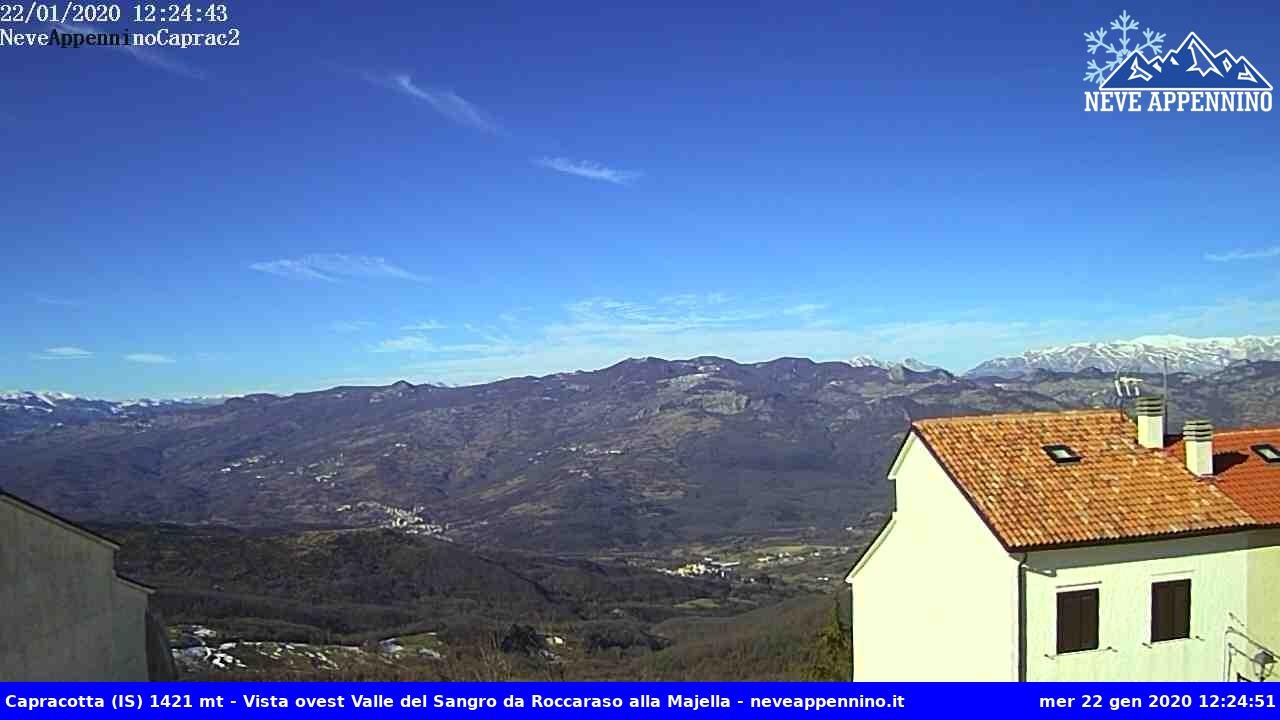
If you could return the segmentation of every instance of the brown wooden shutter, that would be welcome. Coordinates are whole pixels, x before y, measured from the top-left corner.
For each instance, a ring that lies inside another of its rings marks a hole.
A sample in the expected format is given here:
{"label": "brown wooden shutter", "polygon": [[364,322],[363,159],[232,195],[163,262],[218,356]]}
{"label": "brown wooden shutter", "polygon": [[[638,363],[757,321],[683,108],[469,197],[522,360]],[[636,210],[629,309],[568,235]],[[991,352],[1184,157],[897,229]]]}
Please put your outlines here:
{"label": "brown wooden shutter", "polygon": [[1075,603],[1068,593],[1060,593],[1057,597],[1057,653],[1069,652],[1079,645],[1078,615],[1075,609]]}
{"label": "brown wooden shutter", "polygon": [[1190,624],[1191,580],[1185,579],[1173,581],[1153,583],[1152,588],[1151,621],[1151,641],[1155,642],[1190,637]]}
{"label": "brown wooden shutter", "polygon": [[1099,645],[1099,597],[1098,590],[1084,591],[1081,598],[1081,639],[1082,649],[1097,649]]}
{"label": "brown wooden shutter", "polygon": [[1098,647],[1098,630],[1099,594],[1097,588],[1079,591],[1064,592],[1057,594],[1057,653],[1064,653],[1095,649]]}

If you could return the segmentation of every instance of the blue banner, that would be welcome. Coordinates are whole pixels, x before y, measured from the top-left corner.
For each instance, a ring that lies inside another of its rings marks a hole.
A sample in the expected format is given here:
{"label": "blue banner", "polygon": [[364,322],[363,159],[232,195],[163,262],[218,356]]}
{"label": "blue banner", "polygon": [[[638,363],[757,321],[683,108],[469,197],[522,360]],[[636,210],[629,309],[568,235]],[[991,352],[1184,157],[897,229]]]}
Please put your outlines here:
{"label": "blue banner", "polygon": [[222,718],[255,717],[341,717],[396,718],[422,717],[511,718],[522,714],[544,718],[726,717],[791,718],[861,714],[907,719],[1014,712],[1019,716],[1092,716],[1115,713],[1175,714],[1179,717],[1211,717],[1225,712],[1275,716],[1276,695],[1267,684],[1223,683],[1045,683],[1021,684],[935,683],[624,683],[0,683],[0,718],[136,716]]}

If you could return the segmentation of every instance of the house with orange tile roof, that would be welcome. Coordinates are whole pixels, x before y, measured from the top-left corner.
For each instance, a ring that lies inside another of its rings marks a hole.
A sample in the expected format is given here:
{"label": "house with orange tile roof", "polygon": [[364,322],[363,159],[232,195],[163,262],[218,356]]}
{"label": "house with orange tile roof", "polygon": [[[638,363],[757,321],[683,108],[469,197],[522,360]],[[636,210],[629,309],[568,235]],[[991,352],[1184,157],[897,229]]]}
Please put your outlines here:
{"label": "house with orange tile roof", "polygon": [[1141,397],[1134,418],[1119,409],[938,418],[913,422],[887,475],[895,487],[896,509],[845,578],[851,592],[854,680],[1058,680],[1273,681],[1280,636],[1280,428],[1216,432],[1207,421],[1188,421],[1179,437],[1165,434],[1165,402],[1158,397]]}

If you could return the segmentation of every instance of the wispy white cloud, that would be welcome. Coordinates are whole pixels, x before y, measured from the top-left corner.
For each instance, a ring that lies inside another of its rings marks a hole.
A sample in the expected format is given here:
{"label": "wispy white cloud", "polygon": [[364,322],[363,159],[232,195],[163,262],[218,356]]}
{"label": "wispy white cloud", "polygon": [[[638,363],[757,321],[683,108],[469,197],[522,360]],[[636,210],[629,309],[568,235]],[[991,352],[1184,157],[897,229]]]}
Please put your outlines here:
{"label": "wispy white cloud", "polygon": [[708,293],[683,293],[664,296],[658,299],[657,304],[680,307],[690,307],[700,305],[712,306],[725,304],[731,299],[727,294],[720,292],[710,292]]}
{"label": "wispy white cloud", "polygon": [[1267,259],[1280,257],[1280,246],[1272,246],[1272,247],[1250,250],[1234,250],[1223,253],[1211,253],[1205,255],[1205,259],[1212,262],[1228,262],[1261,259]]}
{"label": "wispy white cloud", "polygon": [[392,90],[426,103],[436,112],[445,118],[458,125],[482,132],[503,136],[505,132],[499,123],[475,105],[448,89],[425,87],[416,84],[408,74],[379,75],[367,73],[363,77],[372,84]]}
{"label": "wispy white cloud", "polygon": [[331,323],[329,327],[333,332],[340,333],[351,333],[358,332],[369,329],[373,327],[373,323],[369,321],[358,320],[352,321],[336,321]]}
{"label": "wispy white cloud", "polygon": [[434,320],[427,320],[402,326],[401,330],[413,332],[423,332],[447,329],[447,326]]}
{"label": "wispy white cloud", "polygon": [[1043,344],[1060,333],[1050,324],[1038,325],[1016,322],[934,322],[898,323],[859,328],[759,325],[755,323],[693,326],[674,319],[664,323],[632,323],[604,324],[591,320],[555,324],[526,342],[504,345],[476,343],[464,354],[423,351],[421,359],[401,369],[400,374],[462,384],[487,382],[507,377],[603,368],[627,357],[657,356],[672,359],[714,355],[745,362],[759,362],[783,356],[802,356],[821,361],[842,360],[862,353],[885,357],[916,356],[930,362],[948,360],[947,353],[959,344],[983,348],[992,353],[1020,352],[1026,343]]}
{"label": "wispy white cloud", "polygon": [[668,333],[745,324],[766,320],[775,313],[767,308],[745,305],[729,305],[719,293],[701,295],[689,294],[664,297],[655,303],[617,300],[612,298],[591,298],[568,304],[564,308],[568,319],[564,322],[551,324],[545,329],[550,333],[575,333],[585,331],[621,332],[629,335]]}
{"label": "wispy white cloud", "polygon": [[33,355],[33,358],[41,360],[79,360],[91,358],[95,353],[75,346],[58,346],[48,348],[41,352]]}
{"label": "wispy white cloud", "polygon": [[536,165],[559,172],[587,179],[606,182],[621,185],[626,185],[641,177],[643,173],[614,169],[592,161],[576,160],[564,157],[548,157],[535,158],[533,161]]}
{"label": "wispy white cloud", "polygon": [[788,316],[811,316],[826,309],[828,305],[813,303],[803,303],[787,307],[782,310],[782,314]]}
{"label": "wispy white cloud", "polygon": [[386,378],[464,384],[486,382],[508,377],[596,369],[629,357],[656,356],[670,359],[717,355],[743,362],[758,362],[782,356],[803,356],[820,361],[841,360],[864,354],[889,359],[910,356],[960,372],[994,356],[1019,354],[1028,349],[1082,341],[1172,332],[1193,336],[1267,332],[1264,319],[1280,315],[1280,300],[1218,299],[1199,306],[1173,306],[1154,314],[1149,307],[1118,307],[1101,319],[1082,320],[1073,316],[1018,316],[992,310],[936,309],[929,315],[885,321],[840,311],[852,305],[842,298],[823,303],[775,298],[746,299],[714,293],[690,293],[649,301],[596,297],[566,304],[550,316],[529,312],[519,325],[459,326],[457,330],[475,337],[456,342],[432,342],[421,334],[389,339],[373,349],[382,352],[401,352],[411,358]]}
{"label": "wispy white cloud", "polygon": [[[205,72],[155,49],[139,45],[109,45],[109,47],[125,52],[139,62],[165,71],[175,75],[191,79],[206,79]],[[62,23],[50,24],[61,33],[79,33],[87,35],[108,32],[125,32],[124,28],[109,31],[90,25]]]}
{"label": "wispy white cloud", "polygon": [[142,352],[138,353],[132,353],[124,355],[124,359],[130,362],[142,364],[172,364],[177,361],[173,356],[164,354]]}
{"label": "wispy white cloud", "polygon": [[428,337],[417,335],[407,335],[380,341],[371,348],[374,353],[412,352],[423,352],[437,350],[435,346]]}
{"label": "wispy white cloud", "polygon": [[[516,342],[495,328],[464,324],[460,330],[475,337],[471,342],[460,342],[438,343],[421,334],[409,334],[380,341],[370,348],[375,353],[421,353],[452,355],[506,351],[517,346]],[[426,329],[443,329],[443,325]],[[407,331],[415,326],[408,326]]]}
{"label": "wispy white cloud", "polygon": [[283,260],[264,261],[252,263],[249,267],[253,270],[279,276],[321,280],[331,282],[336,281],[333,277],[314,268],[306,260],[297,260],[281,259]]}
{"label": "wispy white cloud", "polygon": [[424,283],[426,278],[396,265],[381,257],[372,256],[337,254],[312,254],[297,258],[256,262],[249,265],[251,270],[286,277],[334,282],[342,278],[377,279],[397,279]]}

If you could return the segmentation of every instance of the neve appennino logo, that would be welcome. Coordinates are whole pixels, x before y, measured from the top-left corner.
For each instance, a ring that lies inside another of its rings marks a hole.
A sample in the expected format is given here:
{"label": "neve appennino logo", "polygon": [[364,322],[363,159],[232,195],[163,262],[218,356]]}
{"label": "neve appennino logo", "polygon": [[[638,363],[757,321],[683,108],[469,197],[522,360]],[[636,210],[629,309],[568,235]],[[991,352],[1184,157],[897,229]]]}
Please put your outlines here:
{"label": "neve appennino logo", "polygon": [[1098,56],[1088,61],[1084,80],[1098,87],[1084,93],[1084,111],[1091,112],[1268,112],[1272,109],[1272,86],[1247,57],[1234,54],[1226,48],[1215,51],[1194,32],[1189,32],[1175,48],[1165,51],[1166,34],[1144,27],[1126,11],[1110,22],[1110,27],[1084,33],[1089,55]]}

